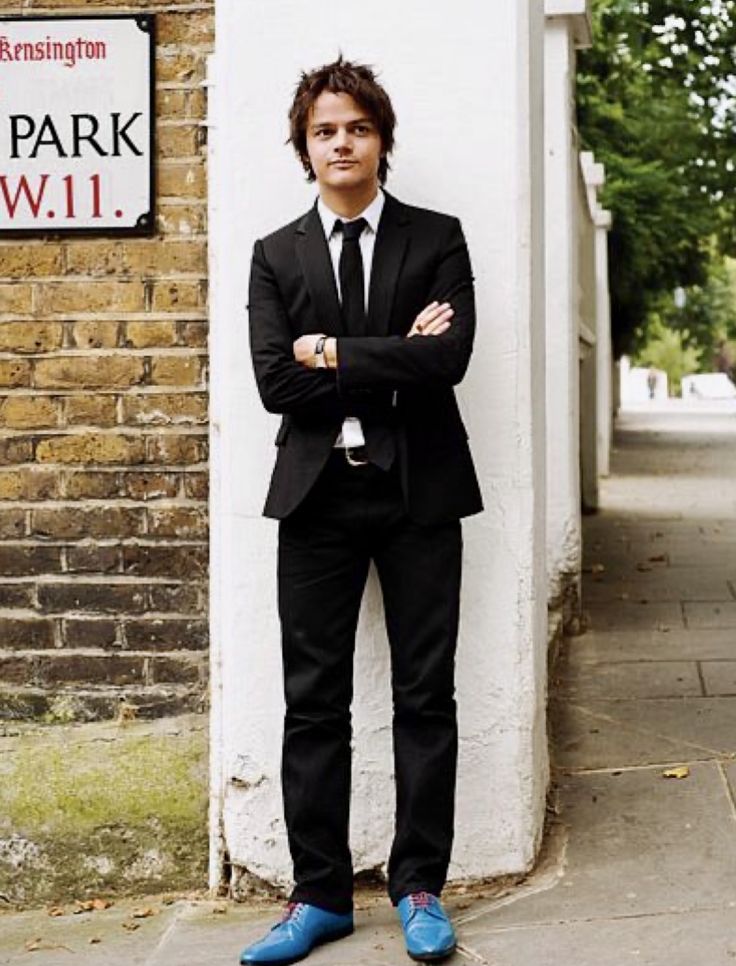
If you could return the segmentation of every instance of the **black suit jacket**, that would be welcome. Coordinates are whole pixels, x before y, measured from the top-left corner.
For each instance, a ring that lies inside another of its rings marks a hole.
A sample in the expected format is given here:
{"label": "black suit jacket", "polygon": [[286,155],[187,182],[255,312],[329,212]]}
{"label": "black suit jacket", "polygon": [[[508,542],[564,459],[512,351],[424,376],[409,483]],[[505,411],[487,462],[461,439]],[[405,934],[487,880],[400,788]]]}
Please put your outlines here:
{"label": "black suit jacket", "polygon": [[[329,456],[346,414],[366,419],[390,415],[396,426],[398,457],[407,512],[416,522],[429,524],[457,519],[482,510],[481,496],[453,388],[463,378],[471,354],[475,324],[473,282],[468,252],[458,219],[401,203],[387,193],[374,247],[368,302],[368,335],[359,337],[345,335],[330,254],[316,205],[302,217],[256,243],[251,266],[249,309],[251,350],[258,388],[266,410],[284,415],[277,437],[278,455],[264,511],[266,516],[284,518],[294,511],[312,487]],[[338,370],[309,369],[294,361],[292,342],[302,334],[321,332],[337,337]],[[455,313],[449,330],[441,335],[405,337],[418,313],[433,300],[451,302]]]}

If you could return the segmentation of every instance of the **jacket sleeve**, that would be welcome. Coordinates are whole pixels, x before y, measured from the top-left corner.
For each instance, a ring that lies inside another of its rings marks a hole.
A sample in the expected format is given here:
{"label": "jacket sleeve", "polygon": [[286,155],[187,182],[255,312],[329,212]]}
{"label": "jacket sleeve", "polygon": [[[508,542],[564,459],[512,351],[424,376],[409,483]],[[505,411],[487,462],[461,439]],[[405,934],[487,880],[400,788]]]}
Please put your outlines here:
{"label": "jacket sleeve", "polygon": [[346,396],[373,388],[426,387],[456,385],[464,377],[471,354],[475,328],[475,308],[472,271],[467,247],[459,221],[452,218],[434,280],[427,297],[427,303],[449,301],[454,311],[450,328],[439,336],[339,337],[338,342],[338,390]]}
{"label": "jacket sleeve", "polygon": [[258,389],[265,409],[273,413],[299,415],[315,418],[335,418],[343,415],[344,405],[337,391],[335,370],[309,369],[296,362],[293,356],[294,335],[274,273],[267,259],[262,241],[255,243],[251,266],[248,309],[251,355]]}

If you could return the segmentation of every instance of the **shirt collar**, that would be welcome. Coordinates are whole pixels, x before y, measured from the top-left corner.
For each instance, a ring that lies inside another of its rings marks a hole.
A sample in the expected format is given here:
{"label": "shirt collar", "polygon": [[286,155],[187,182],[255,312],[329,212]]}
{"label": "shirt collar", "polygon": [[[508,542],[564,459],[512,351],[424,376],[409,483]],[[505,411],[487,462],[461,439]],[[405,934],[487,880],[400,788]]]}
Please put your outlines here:
{"label": "shirt collar", "polygon": [[[364,210],[353,218],[349,219],[341,218],[345,222],[353,221],[363,217],[368,225],[368,229],[375,234],[377,231],[381,215],[385,202],[385,195],[380,188],[375,198]],[[332,236],[336,219],[341,217],[332,211],[325,203],[320,196],[317,202],[317,207],[325,235],[328,240]]]}

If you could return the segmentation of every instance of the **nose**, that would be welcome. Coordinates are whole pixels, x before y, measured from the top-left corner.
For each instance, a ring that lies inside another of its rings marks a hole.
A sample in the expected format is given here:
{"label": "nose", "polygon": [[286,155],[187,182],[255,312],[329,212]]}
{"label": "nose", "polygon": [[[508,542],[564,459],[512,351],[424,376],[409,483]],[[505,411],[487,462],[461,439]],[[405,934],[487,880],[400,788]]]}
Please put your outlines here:
{"label": "nose", "polygon": [[335,148],[340,154],[349,153],[352,149],[352,139],[350,133],[344,128],[338,128],[334,142]]}

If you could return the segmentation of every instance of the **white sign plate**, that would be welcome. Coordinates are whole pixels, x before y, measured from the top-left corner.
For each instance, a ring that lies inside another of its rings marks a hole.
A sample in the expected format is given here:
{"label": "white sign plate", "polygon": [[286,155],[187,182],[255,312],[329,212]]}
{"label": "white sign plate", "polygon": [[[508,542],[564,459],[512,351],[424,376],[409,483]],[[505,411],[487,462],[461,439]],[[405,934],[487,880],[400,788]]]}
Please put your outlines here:
{"label": "white sign plate", "polygon": [[154,16],[148,15],[118,15],[106,17],[42,17],[0,18],[0,232],[44,234],[61,232],[150,233],[154,228],[153,177]]}

